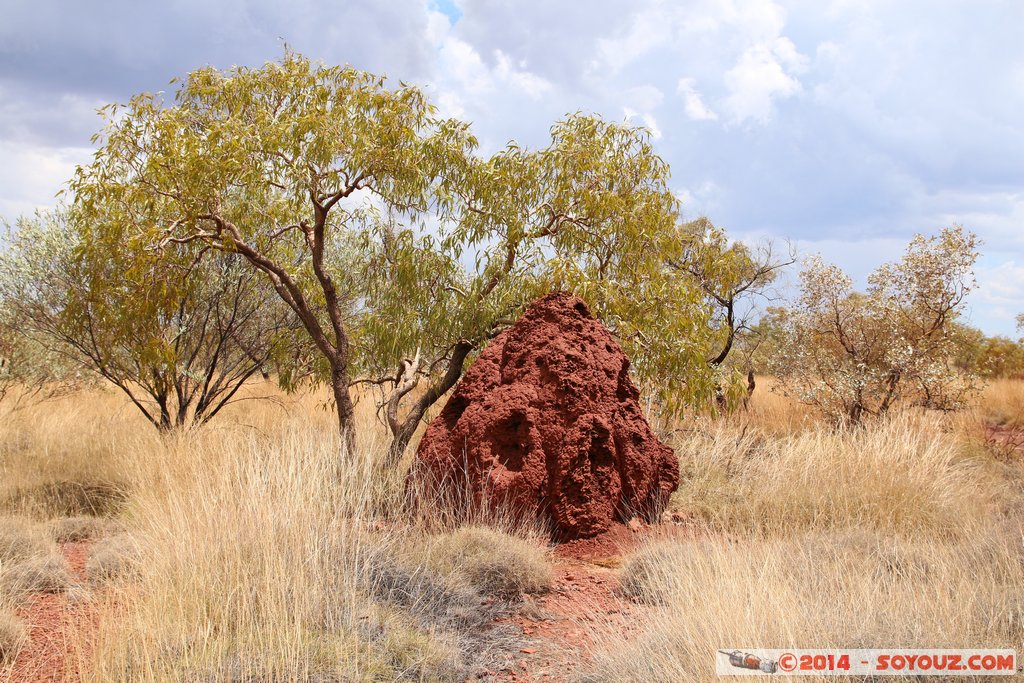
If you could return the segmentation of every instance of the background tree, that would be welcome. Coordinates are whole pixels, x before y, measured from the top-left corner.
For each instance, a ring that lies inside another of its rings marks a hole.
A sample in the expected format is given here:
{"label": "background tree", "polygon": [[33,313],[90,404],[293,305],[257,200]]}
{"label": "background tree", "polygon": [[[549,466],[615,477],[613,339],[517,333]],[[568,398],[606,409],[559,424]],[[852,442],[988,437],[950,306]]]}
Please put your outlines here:
{"label": "background tree", "polygon": [[916,235],[899,262],[882,266],[870,276],[866,294],[853,292],[851,279],[835,266],[824,265],[818,257],[809,259],[801,275],[801,291],[786,326],[788,354],[779,355],[775,368],[785,390],[800,399],[819,407],[835,417],[857,423],[866,415],[882,415],[901,402],[941,409],[959,408],[972,383],[954,367],[955,341],[951,327],[962,309],[964,298],[974,285],[973,266],[977,257],[978,238],[957,225],[929,238]]}
{"label": "background tree", "polygon": [[1024,376],[1024,344],[1001,335],[987,336],[979,330],[970,326],[956,324],[953,329],[956,349],[955,364],[959,369],[987,378],[1007,378]]}
{"label": "background tree", "polygon": [[0,419],[18,410],[34,403],[69,393],[85,382],[80,374],[77,367],[59,355],[52,353],[23,331],[24,326],[10,303],[0,298]]}
{"label": "background tree", "polygon": [[20,220],[8,250],[0,260],[0,293],[19,322],[22,337],[49,353],[90,369],[120,389],[152,424],[162,430],[208,421],[233,400],[246,380],[265,370],[287,347],[294,322],[289,312],[238,257],[207,253],[186,245],[158,252],[117,232],[116,227],[103,224],[101,212],[94,211],[87,223],[74,213],[63,211]]}
{"label": "background tree", "polygon": [[724,368],[738,342],[752,332],[752,320],[758,313],[757,300],[771,301],[774,296],[771,288],[781,270],[795,262],[795,253],[791,247],[784,255],[777,253],[773,243],[766,242],[754,248],[730,239],[724,231],[704,217],[684,224],[683,231],[690,237],[681,258],[667,258],[667,265],[681,277],[687,278],[702,292],[710,312],[709,330],[712,340],[712,349],[707,361],[709,368],[720,375],[716,398],[719,405],[734,404],[739,396],[751,393],[754,388],[752,357],[754,344],[742,344],[744,351],[739,376],[734,371],[731,377],[722,377]]}

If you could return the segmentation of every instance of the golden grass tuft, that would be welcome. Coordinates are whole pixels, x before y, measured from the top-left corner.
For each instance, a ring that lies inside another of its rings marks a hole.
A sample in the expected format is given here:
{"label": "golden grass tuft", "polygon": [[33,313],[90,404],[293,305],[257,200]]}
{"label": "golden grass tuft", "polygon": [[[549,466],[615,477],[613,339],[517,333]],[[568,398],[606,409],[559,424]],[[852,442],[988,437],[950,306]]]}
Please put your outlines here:
{"label": "golden grass tuft", "polygon": [[37,555],[47,554],[54,549],[54,545],[40,524],[26,517],[14,516],[10,517],[0,517],[0,563],[16,563]]}
{"label": "golden grass tuft", "polygon": [[783,436],[770,436],[752,428],[743,428],[724,420],[677,437],[673,445],[680,458],[681,484],[670,500],[669,509],[691,518],[711,531],[748,534],[776,534],[801,530],[856,526],[890,532],[936,532],[949,535],[969,534],[977,522],[1006,504],[1013,493],[1008,483],[982,461],[962,455],[960,438],[946,433],[938,416],[907,414],[861,428],[838,430],[821,427]]}
{"label": "golden grass tuft", "polygon": [[834,532],[805,532],[788,538],[756,539],[734,542],[719,538],[661,542],[639,550],[622,569],[622,581],[631,594],[666,606],[656,611],[643,635],[624,644],[618,634],[606,633],[586,680],[647,681],[704,681],[714,679],[714,651],[740,647],[779,648],[862,648],[885,647],[924,648],[1021,648],[1024,643],[1024,604],[1018,590],[1024,579],[1024,550],[1019,533],[1008,535],[991,531],[977,537],[946,542],[883,533],[867,528]]}
{"label": "golden grass tuft", "polygon": [[36,592],[55,593],[65,591],[74,584],[67,562],[61,554],[55,552],[49,554],[32,556],[3,568],[2,575],[2,589],[14,597]]}
{"label": "golden grass tuft", "polygon": [[0,667],[13,662],[27,638],[27,630],[23,622],[12,613],[0,606]]}
{"label": "golden grass tuft", "polygon": [[427,553],[428,563],[442,573],[450,573],[461,577],[479,592],[506,600],[518,600],[522,595],[543,593],[550,589],[553,579],[550,560],[547,554],[537,543],[518,538],[489,527],[470,526],[457,529],[432,539]]}
{"label": "golden grass tuft", "polygon": [[65,590],[73,583],[67,563],[48,534],[44,525],[24,517],[0,517],[0,591],[4,592],[5,603],[14,604],[27,594],[35,592],[59,592]]}
{"label": "golden grass tuft", "polygon": [[122,533],[101,540],[92,549],[85,564],[85,574],[90,583],[99,584],[114,581],[136,578],[140,575],[139,565],[141,554],[138,544],[129,534]]}

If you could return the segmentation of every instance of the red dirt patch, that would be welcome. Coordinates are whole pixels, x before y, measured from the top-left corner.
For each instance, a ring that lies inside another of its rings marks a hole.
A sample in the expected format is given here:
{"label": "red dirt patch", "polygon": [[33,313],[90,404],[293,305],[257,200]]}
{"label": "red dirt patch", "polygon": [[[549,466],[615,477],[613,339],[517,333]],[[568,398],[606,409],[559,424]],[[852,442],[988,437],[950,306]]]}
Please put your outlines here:
{"label": "red dirt patch", "polygon": [[516,323],[493,340],[467,372],[437,418],[429,425],[416,454],[428,483],[437,483],[448,498],[466,491],[471,500],[456,502],[478,507],[487,502],[546,517],[559,540],[589,537],[607,531],[615,521],[623,522],[637,515],[653,521],[678,483],[678,461],[672,450],[654,435],[641,410],[637,388],[628,376],[629,360],[608,329],[594,317],[584,301],[562,291],[536,300]]}
{"label": "red dirt patch", "polygon": [[563,558],[556,563],[554,585],[551,593],[536,600],[533,608],[514,617],[513,621],[531,641],[529,647],[523,648],[517,669],[507,673],[501,680],[520,681],[568,681],[579,666],[589,660],[596,631],[614,627],[625,638],[639,629],[641,607],[623,600],[616,594],[619,586],[614,570],[573,559]]}
{"label": "red dirt patch", "polygon": [[[81,642],[80,634],[94,631],[96,615],[90,600],[72,600],[69,593],[39,593],[30,597],[16,612],[29,628],[29,639],[16,658],[9,678],[11,682],[30,682],[34,683],[80,681],[81,677],[79,669],[84,653],[79,649]],[[61,550],[69,563],[72,575],[79,582],[85,582],[85,564],[92,542],[86,541],[61,544]]]}
{"label": "red dirt patch", "polygon": [[635,604],[619,596],[619,582],[614,568],[621,564],[622,556],[638,546],[648,534],[661,532],[657,527],[640,527],[617,524],[604,534],[563,544],[555,548],[554,584],[550,593],[535,599],[509,620],[521,628],[529,643],[521,652],[515,669],[494,675],[493,680],[537,683],[569,680],[589,661],[598,636],[613,632],[623,641],[639,634],[644,627],[649,607]]}
{"label": "red dirt patch", "polygon": [[1004,425],[988,424],[985,428],[985,436],[986,446],[999,457],[1006,460],[1024,457],[1024,430],[1012,428]]}
{"label": "red dirt patch", "polygon": [[628,553],[638,546],[645,531],[650,528],[640,524],[638,520],[634,520],[629,524],[613,524],[608,531],[593,537],[573,540],[556,546],[554,555],[567,561],[574,560],[604,566],[614,566],[621,556]]}

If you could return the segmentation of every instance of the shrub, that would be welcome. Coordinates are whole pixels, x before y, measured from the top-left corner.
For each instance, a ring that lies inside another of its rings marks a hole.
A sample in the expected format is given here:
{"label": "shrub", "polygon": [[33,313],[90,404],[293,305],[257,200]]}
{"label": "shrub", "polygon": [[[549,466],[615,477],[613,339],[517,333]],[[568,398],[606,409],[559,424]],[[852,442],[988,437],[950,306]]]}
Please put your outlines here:
{"label": "shrub", "polygon": [[42,555],[34,555],[4,566],[0,586],[12,596],[19,597],[27,593],[40,592],[52,593],[61,592],[69,588],[73,583],[67,562],[57,551]]}
{"label": "shrub", "polygon": [[550,588],[552,581],[551,567],[546,552],[526,540],[485,527],[471,526],[443,534],[433,541],[428,561],[440,571],[459,575],[480,592],[507,600],[516,600],[523,594],[543,593]]}
{"label": "shrub", "polygon": [[31,557],[49,553],[52,549],[52,544],[40,528],[38,524],[29,519],[22,517],[6,517],[0,519],[0,563],[15,563]]}
{"label": "shrub", "polygon": [[647,545],[628,557],[619,572],[620,590],[623,595],[638,602],[656,604],[665,604],[667,599],[663,589],[671,575],[677,568],[675,564],[679,557],[677,543],[670,541],[660,541]]}
{"label": "shrub", "polygon": [[86,576],[90,582],[95,584],[115,580],[130,578],[136,575],[139,561],[139,548],[137,543],[130,535],[122,533],[103,540],[94,547],[86,563],[85,570]]}
{"label": "shrub", "polygon": [[0,519],[0,586],[9,596],[16,599],[29,592],[58,592],[67,588],[72,582],[66,561],[46,533],[42,525],[24,517],[9,517]]}
{"label": "shrub", "polygon": [[882,415],[897,407],[916,405],[944,410],[960,409],[977,386],[972,376],[953,367],[958,344],[951,325],[965,308],[965,296],[975,287],[974,269],[979,241],[975,235],[956,225],[928,238],[918,235],[909,243],[902,260],[879,267],[869,276],[867,293],[854,292],[852,279],[836,267],[824,264],[818,256],[808,259],[801,275],[800,297],[785,320],[786,349],[776,357],[773,368],[786,392],[804,402],[817,407],[839,422],[858,423],[869,416]]}

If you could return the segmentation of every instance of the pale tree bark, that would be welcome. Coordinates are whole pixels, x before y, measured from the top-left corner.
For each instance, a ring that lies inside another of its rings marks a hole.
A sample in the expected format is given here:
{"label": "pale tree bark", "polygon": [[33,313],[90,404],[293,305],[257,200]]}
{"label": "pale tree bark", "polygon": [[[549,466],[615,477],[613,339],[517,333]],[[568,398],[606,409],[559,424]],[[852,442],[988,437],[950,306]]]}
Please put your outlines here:
{"label": "pale tree bark", "polygon": [[404,417],[400,417],[400,410],[403,399],[411,393],[419,384],[422,359],[419,349],[412,360],[407,359],[402,362],[394,381],[396,386],[386,404],[387,423],[392,435],[392,439],[388,452],[389,463],[394,464],[400,460],[428,409],[432,406],[457,383],[462,375],[467,357],[475,347],[471,341],[461,340],[453,346],[445,373],[435,382],[414,400]]}

